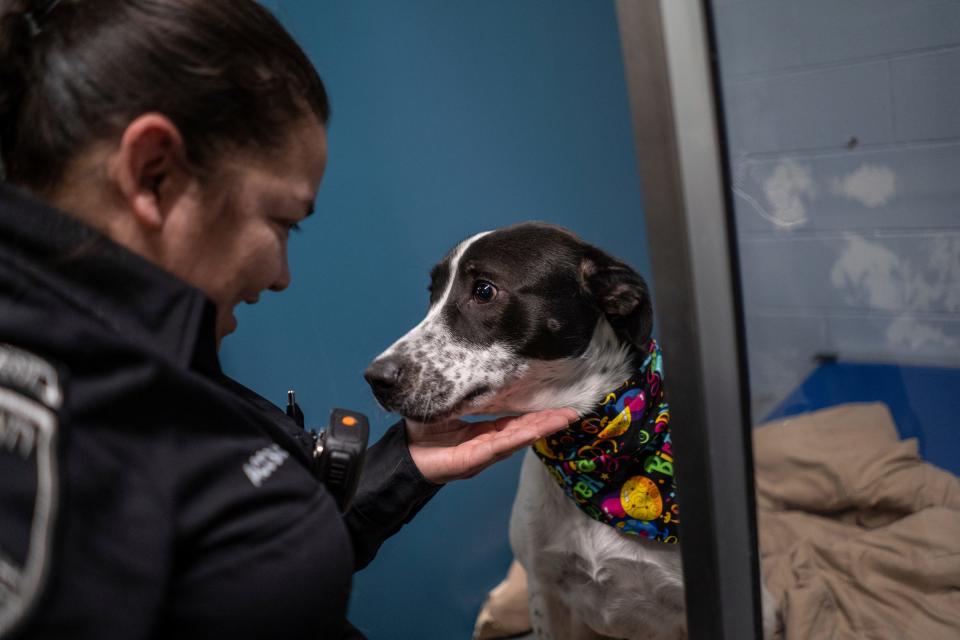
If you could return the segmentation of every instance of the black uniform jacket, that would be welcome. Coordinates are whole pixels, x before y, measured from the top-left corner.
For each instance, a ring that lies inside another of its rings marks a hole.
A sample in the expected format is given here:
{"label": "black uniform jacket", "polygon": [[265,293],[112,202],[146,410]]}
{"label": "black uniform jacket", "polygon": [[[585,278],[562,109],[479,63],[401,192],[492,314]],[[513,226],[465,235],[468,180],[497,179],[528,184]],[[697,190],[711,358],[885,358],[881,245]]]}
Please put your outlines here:
{"label": "black uniform jacket", "polygon": [[368,451],[363,478],[350,513],[341,516],[331,495],[313,475],[306,435],[280,409],[221,373],[215,345],[213,304],[200,292],[71,218],[5,185],[0,185],[0,635],[36,638],[336,638],[360,635],[344,620],[352,573],[371,561],[381,543],[410,519],[439,488],[421,477],[409,455],[402,423],[394,426]]}

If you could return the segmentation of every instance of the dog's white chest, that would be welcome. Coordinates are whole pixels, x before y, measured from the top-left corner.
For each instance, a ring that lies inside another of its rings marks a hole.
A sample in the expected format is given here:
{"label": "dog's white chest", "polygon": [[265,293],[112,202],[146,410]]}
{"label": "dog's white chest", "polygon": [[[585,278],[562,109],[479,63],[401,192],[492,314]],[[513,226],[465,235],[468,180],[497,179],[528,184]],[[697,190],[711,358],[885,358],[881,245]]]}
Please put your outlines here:
{"label": "dog's white chest", "polygon": [[[579,510],[554,482],[536,455],[529,451],[525,454],[519,486],[511,517],[510,538],[515,556],[527,571],[531,595],[560,600],[560,607],[572,610],[577,617],[598,633],[620,638],[674,638],[684,627],[683,589],[679,547],[621,534],[609,526],[591,519]],[[554,638],[563,638],[562,630],[554,628],[551,634]]]}

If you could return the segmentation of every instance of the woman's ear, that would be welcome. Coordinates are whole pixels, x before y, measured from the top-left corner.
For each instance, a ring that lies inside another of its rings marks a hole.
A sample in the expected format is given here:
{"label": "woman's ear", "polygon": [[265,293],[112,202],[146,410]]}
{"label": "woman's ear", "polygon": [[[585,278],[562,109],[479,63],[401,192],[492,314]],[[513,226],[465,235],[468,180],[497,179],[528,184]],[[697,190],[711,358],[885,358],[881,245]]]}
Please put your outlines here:
{"label": "woman's ear", "polygon": [[651,336],[653,320],[651,299],[646,283],[640,275],[629,266],[594,247],[588,246],[581,261],[581,286],[584,291],[604,314],[617,334],[641,349],[645,348]]}
{"label": "woman's ear", "polygon": [[124,131],[118,148],[110,162],[110,174],[137,223],[151,230],[159,230],[163,225],[169,203],[165,201],[174,195],[170,188],[177,185],[186,170],[186,155],[183,139],[176,125],[167,117],[158,113],[146,113],[131,121]]}

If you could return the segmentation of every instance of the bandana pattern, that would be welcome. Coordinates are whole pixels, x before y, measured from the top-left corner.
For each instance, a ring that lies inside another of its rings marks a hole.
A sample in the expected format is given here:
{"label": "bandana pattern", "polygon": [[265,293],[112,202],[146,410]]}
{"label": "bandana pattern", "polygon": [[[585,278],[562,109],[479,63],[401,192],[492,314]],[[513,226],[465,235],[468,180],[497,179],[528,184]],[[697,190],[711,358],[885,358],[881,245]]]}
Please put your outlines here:
{"label": "bandana pattern", "polygon": [[671,544],[679,543],[679,506],[677,502],[673,455],[669,425],[670,411],[664,397],[662,355],[657,343],[652,339],[645,360],[631,378],[620,387],[607,395],[596,409],[560,431],[534,443],[533,448],[553,478],[582,511],[592,518],[614,527],[623,533]]}

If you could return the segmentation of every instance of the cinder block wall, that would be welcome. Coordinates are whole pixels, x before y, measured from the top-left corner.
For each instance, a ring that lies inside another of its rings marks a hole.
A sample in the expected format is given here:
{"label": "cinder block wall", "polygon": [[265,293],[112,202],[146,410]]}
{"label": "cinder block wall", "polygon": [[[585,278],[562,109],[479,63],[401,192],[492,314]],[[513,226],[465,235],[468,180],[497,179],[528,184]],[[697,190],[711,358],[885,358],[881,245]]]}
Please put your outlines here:
{"label": "cinder block wall", "polygon": [[813,368],[816,353],[837,353],[843,358],[881,362],[960,365],[960,1],[946,0],[716,0],[714,4],[744,287],[755,419],[760,419]]}

